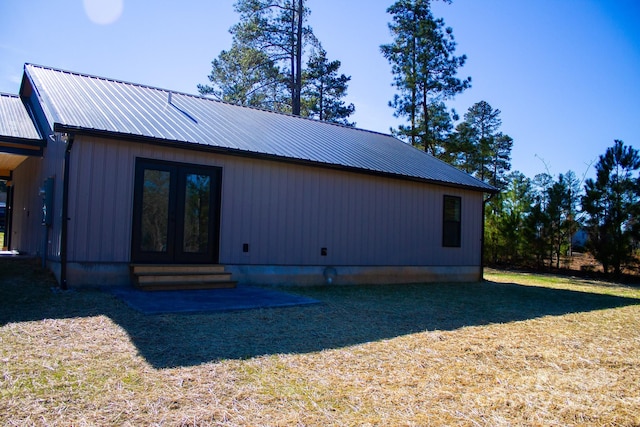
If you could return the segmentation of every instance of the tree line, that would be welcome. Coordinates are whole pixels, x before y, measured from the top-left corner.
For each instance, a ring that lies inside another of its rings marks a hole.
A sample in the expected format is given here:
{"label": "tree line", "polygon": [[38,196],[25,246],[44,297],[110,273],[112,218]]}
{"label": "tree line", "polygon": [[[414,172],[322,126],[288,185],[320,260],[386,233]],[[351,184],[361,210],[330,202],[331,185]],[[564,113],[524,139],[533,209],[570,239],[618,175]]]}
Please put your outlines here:
{"label": "tree line", "polygon": [[[466,63],[466,55],[456,55],[456,44],[452,29],[431,11],[432,0],[398,0],[386,10],[392,16],[388,28],[392,37],[391,43],[380,46],[380,52],[390,63],[396,95],[389,102],[395,117],[405,121],[390,132],[398,138],[496,187],[501,192],[485,201],[485,259],[490,263],[560,268],[563,257],[571,256],[572,242],[578,232],[587,233],[586,247],[602,265],[604,270],[619,275],[623,267],[631,264],[640,239],[640,179],[637,174],[640,164],[637,150],[617,140],[600,158],[596,166],[597,178],[584,180],[571,171],[554,177],[545,172],[531,179],[516,171],[511,173],[511,155],[514,139],[501,131],[501,112],[484,101],[477,102],[461,117],[445,105],[447,101],[471,87],[471,77],[458,77],[458,70]],[[234,7],[240,19],[230,30],[233,45],[213,60],[209,84],[197,86],[200,93],[233,103],[276,111],[351,126],[356,125],[348,119],[355,111],[355,105],[345,103],[350,77],[340,72],[341,61],[330,59],[308,22],[310,12],[304,0],[237,0]]]}
{"label": "tree line", "polygon": [[[474,104],[455,128],[453,122],[460,119],[455,111],[447,109],[445,101],[471,87],[471,77],[457,78],[457,71],[466,61],[466,55],[455,56],[456,43],[451,28],[445,26],[444,20],[433,15],[430,0],[398,0],[386,10],[392,17],[388,26],[393,39],[391,43],[380,46],[381,54],[390,62],[396,94],[389,103],[397,117],[407,121],[391,131],[397,137],[496,186],[503,184],[505,172],[510,169],[510,156],[513,140],[500,132],[500,110],[492,108],[485,100]],[[224,50],[213,60],[209,83],[198,85],[199,93],[237,104],[261,108],[351,126],[356,124],[348,120],[355,110],[355,105],[344,102],[351,77],[340,72],[341,61],[330,59],[308,22],[310,12],[304,0],[237,0],[233,7],[239,15],[239,22],[231,27],[232,45],[229,50]]]}

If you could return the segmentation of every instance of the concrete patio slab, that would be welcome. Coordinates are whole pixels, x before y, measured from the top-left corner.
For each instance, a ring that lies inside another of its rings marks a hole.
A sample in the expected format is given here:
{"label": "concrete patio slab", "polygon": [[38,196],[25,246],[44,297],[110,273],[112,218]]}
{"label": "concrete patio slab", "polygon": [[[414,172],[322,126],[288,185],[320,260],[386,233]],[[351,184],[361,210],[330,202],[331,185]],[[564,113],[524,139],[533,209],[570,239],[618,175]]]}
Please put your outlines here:
{"label": "concrete patio slab", "polygon": [[143,291],[131,288],[111,288],[105,290],[123,301],[132,308],[144,314],[150,315],[176,313],[198,313],[219,312],[265,308],[286,307],[321,303],[317,300],[274,290],[247,286],[239,286],[232,289],[225,289],[170,291]]}

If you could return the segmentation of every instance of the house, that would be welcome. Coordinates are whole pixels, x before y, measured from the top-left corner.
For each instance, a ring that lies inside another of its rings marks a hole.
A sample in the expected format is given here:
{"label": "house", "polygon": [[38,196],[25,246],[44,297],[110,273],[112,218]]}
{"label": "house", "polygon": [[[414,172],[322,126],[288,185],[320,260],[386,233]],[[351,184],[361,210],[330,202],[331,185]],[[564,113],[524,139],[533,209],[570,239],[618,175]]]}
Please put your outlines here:
{"label": "house", "polygon": [[26,63],[19,96],[0,95],[0,176],[9,181],[8,249],[43,256],[63,287],[83,285],[127,285],[132,283],[132,266],[186,266],[190,273],[218,264],[239,283],[393,283],[478,280],[482,273],[483,195],[496,189],[389,135],[220,102],[212,99]]}

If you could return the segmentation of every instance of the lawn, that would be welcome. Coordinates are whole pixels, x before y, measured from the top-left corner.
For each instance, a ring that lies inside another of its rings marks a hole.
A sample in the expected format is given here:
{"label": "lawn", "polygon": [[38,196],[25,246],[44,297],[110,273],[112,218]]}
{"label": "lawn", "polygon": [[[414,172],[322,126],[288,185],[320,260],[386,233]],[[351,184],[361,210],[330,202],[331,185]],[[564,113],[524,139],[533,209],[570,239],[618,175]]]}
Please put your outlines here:
{"label": "lawn", "polygon": [[319,299],[324,303],[310,306],[194,315],[141,315],[108,294],[93,290],[56,291],[54,281],[33,262],[4,259],[0,260],[0,425],[123,426],[292,426],[408,426],[457,425],[470,426],[553,425],[640,426],[640,288],[585,280],[490,271],[483,283],[296,288],[287,291]]}

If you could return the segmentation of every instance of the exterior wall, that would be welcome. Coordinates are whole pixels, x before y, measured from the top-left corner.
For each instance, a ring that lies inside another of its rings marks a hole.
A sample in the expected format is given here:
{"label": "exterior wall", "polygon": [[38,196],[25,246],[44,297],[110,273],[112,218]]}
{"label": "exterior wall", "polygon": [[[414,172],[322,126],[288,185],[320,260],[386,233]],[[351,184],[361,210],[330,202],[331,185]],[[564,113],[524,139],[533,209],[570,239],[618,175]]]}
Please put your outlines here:
{"label": "exterior wall", "polygon": [[[56,138],[54,141],[49,141],[43,157],[31,157],[27,159],[14,170],[12,180],[15,189],[14,200],[11,249],[33,255],[42,256],[45,246],[44,242],[46,237],[46,252],[47,260],[59,260],[60,254],[60,236],[62,216],[61,208],[62,204],[63,180],[63,163],[65,143]],[[53,225],[46,229],[42,224],[42,198],[40,192],[45,180],[50,177],[54,178],[53,212]]]}
{"label": "exterior wall", "polygon": [[[223,174],[223,206],[221,240],[221,262],[228,264],[367,266],[404,266],[408,265],[433,266],[480,265],[480,250],[482,197],[480,193],[380,177],[293,165],[286,165],[254,160],[241,160],[237,166],[227,168]],[[442,218],[444,194],[462,196],[462,248],[442,248]],[[242,243],[249,243],[250,253],[242,253]],[[321,256],[321,248],[327,248],[327,256]]]}
{"label": "exterior wall", "polygon": [[[480,264],[482,217],[482,193],[401,180],[305,166],[185,150],[131,142],[76,136],[71,156],[69,211],[69,262],[81,270],[83,266],[105,264],[102,268],[121,272],[130,261],[134,173],[136,157],[223,167],[220,243],[220,263],[231,266],[239,273],[252,265],[255,271],[263,266],[358,266],[362,267],[385,266],[463,267],[477,271]],[[443,198],[444,194],[462,197],[462,246],[458,248],[442,248],[442,224]],[[321,248],[327,248],[327,256],[321,256]],[[249,244],[249,252],[243,252],[244,243]],[[129,280],[120,273],[121,282]],[[70,271],[69,284],[74,283]]]}

